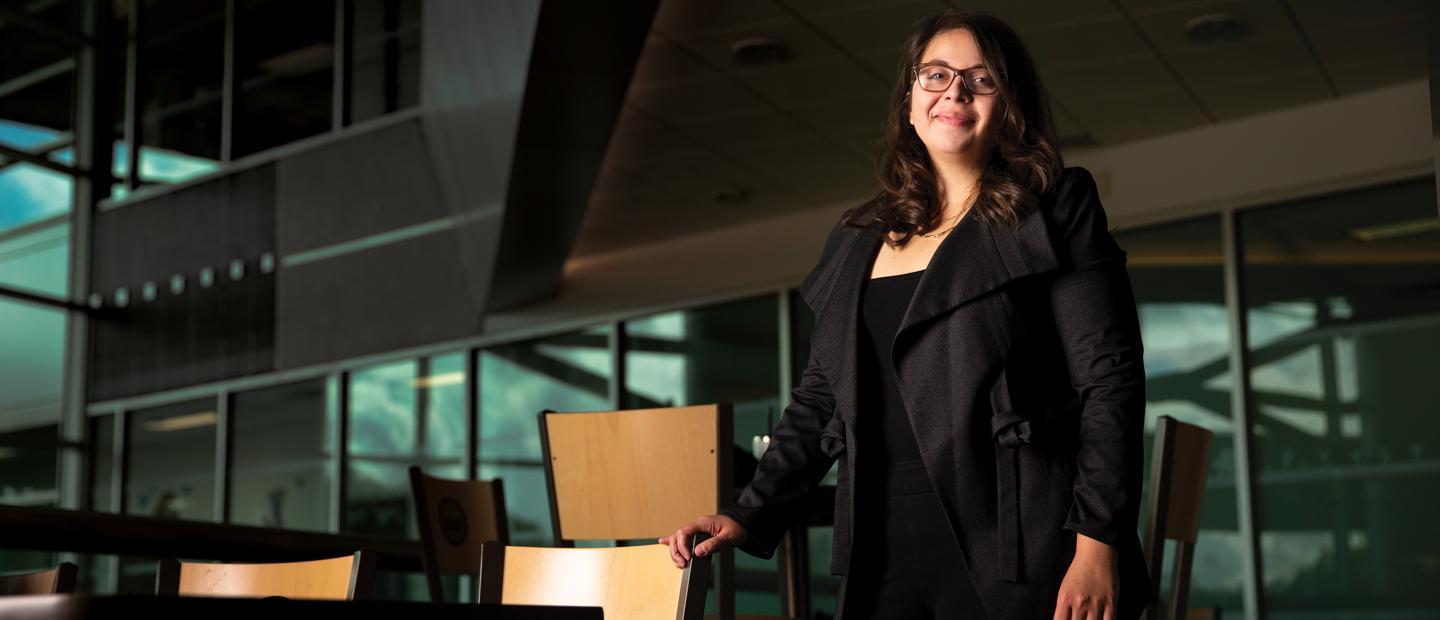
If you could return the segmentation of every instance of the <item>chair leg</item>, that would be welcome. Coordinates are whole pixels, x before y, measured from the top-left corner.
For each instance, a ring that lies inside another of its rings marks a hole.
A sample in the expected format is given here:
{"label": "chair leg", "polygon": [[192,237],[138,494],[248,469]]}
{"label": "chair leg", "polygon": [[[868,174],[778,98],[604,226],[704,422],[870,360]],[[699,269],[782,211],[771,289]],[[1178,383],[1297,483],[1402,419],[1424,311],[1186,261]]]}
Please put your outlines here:
{"label": "chair leg", "polygon": [[735,620],[735,612],[734,569],[735,571],[734,550],[729,549],[714,557],[716,604],[717,616],[718,620]]}
{"label": "chair leg", "polygon": [[1188,591],[1193,561],[1193,555],[1194,543],[1177,541],[1176,556],[1174,562],[1171,593],[1170,618],[1174,619],[1185,618],[1188,613]]}
{"label": "chair leg", "polygon": [[808,535],[806,526],[802,524],[791,529],[782,540],[780,558],[780,591],[784,616],[791,618],[806,618],[810,617],[808,545]]}

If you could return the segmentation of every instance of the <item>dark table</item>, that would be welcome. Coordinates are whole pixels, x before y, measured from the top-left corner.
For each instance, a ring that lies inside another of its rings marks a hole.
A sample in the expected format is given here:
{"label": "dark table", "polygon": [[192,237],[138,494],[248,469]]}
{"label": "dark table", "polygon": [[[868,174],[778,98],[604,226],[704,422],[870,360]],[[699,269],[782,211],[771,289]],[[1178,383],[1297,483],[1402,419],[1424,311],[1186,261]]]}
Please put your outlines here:
{"label": "dark table", "polygon": [[417,618],[483,620],[603,620],[603,613],[600,607],[556,607],[386,601],[330,601],[196,597],[51,595],[47,596],[20,596],[0,598],[0,618],[7,620],[63,620],[96,618],[117,619],[181,618],[268,620],[284,618],[312,618],[408,620]]}

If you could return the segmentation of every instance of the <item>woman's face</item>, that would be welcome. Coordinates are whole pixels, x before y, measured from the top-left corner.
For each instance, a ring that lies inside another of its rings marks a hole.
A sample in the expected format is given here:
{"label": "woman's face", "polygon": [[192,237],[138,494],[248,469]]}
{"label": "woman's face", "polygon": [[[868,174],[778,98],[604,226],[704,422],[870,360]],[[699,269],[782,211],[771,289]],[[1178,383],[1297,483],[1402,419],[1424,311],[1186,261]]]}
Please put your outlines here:
{"label": "woman's face", "polygon": [[[961,84],[965,76],[956,77],[945,92],[933,92],[922,89],[917,81],[910,83],[910,100],[909,121],[933,158],[958,158],[979,164],[990,153],[999,121],[995,116],[999,111],[998,94],[973,95]],[[936,34],[924,48],[918,64],[922,66],[933,63],[944,64],[955,70],[983,67],[983,59],[974,37],[967,29],[953,29]]]}

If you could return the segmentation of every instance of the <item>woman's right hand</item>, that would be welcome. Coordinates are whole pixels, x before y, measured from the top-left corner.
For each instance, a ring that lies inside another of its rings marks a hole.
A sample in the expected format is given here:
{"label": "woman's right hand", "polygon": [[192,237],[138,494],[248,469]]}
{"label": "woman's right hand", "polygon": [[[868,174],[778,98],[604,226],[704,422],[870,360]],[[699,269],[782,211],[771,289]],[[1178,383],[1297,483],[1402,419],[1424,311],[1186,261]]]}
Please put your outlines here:
{"label": "woman's right hand", "polygon": [[658,539],[659,544],[669,544],[672,560],[678,568],[684,568],[691,558],[693,552],[689,547],[689,542],[694,534],[702,532],[708,534],[710,538],[696,546],[693,553],[700,556],[708,556],[716,552],[742,544],[748,537],[748,533],[742,525],[730,517],[719,515],[701,516],[693,521],[682,526],[671,535]]}

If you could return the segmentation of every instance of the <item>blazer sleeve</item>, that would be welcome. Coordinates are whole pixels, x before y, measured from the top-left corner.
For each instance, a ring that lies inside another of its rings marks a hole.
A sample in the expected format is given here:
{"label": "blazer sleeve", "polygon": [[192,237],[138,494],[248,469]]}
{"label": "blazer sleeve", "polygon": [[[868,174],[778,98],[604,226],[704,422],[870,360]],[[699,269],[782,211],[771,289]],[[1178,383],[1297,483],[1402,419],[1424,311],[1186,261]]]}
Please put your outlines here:
{"label": "blazer sleeve", "polygon": [[1072,385],[1081,401],[1073,501],[1064,528],[1114,546],[1126,536],[1133,536],[1138,518],[1143,459],[1143,428],[1145,412],[1145,378],[1140,327],[1133,293],[1125,266],[1126,256],[1107,229],[1107,221],[1092,174],[1079,167],[1067,169],[1060,181],[1052,211],[1056,249],[1065,268],[1052,280],[1050,294],[1053,315]]}
{"label": "blazer sleeve", "polygon": [[[760,459],[753,479],[742,491],[735,504],[718,511],[745,526],[749,538],[738,549],[763,559],[771,557],[785,532],[802,517],[806,498],[827,474],[836,459],[821,448],[821,437],[834,415],[835,400],[825,373],[818,361],[812,344],[809,360],[798,384],[791,392],[791,402],[784,410],[778,425],[771,434],[771,443]],[[828,238],[818,265],[801,286],[801,293],[818,313],[816,286],[841,243],[842,229],[837,225]],[[811,341],[822,336],[817,333]]]}

